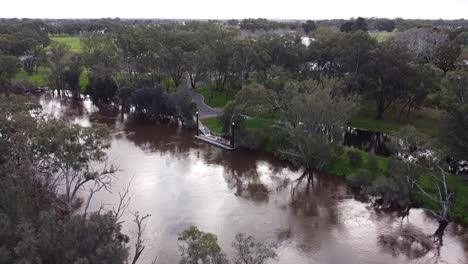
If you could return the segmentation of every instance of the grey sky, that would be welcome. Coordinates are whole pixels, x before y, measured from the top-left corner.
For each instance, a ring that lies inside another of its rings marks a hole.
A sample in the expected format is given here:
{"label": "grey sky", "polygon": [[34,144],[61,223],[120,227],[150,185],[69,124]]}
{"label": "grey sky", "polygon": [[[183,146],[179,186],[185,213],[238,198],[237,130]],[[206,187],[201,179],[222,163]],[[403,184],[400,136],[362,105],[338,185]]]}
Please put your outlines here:
{"label": "grey sky", "polygon": [[205,18],[212,19],[235,18],[255,18],[259,17],[285,19],[311,19],[363,17],[388,17],[446,19],[468,18],[468,0],[329,0],[232,0],[228,1],[222,0],[72,0],[2,0],[0,7],[0,17],[56,18],[96,18],[109,17],[132,18],[190,18],[201,19]]}

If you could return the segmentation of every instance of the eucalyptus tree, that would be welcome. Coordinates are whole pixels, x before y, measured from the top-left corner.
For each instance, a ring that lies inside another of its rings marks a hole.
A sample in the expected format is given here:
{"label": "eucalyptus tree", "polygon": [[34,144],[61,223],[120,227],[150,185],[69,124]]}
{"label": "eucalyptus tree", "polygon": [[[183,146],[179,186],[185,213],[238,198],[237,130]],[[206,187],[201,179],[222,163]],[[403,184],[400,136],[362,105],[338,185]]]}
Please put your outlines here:
{"label": "eucalyptus tree", "polygon": [[67,62],[68,68],[65,70],[64,75],[64,79],[65,81],[72,93],[72,97],[75,99],[79,99],[81,90],[80,83],[80,78],[83,70],[81,56],[77,54],[73,54],[75,55],[70,56],[68,63]]}
{"label": "eucalyptus tree", "polygon": [[316,65],[315,69],[321,77],[323,75],[329,77],[334,75],[338,72],[340,72],[340,68],[339,59],[342,53],[342,47],[340,43],[342,43],[344,35],[342,33],[333,31],[333,30],[326,28],[320,28],[314,31],[312,35],[315,40],[308,47],[308,61],[310,61]]}
{"label": "eucalyptus tree", "polygon": [[437,49],[447,41],[448,37],[445,33],[437,29],[431,28],[412,28],[405,31],[399,32],[395,34],[394,39],[399,45],[403,46],[408,50],[413,62],[420,63],[432,63]]}
{"label": "eucalyptus tree", "polygon": [[19,61],[15,56],[5,55],[0,54],[0,86],[4,87],[5,85],[10,83],[11,79],[15,76],[15,74],[19,72],[20,68],[20,63]]}
{"label": "eucalyptus tree", "polygon": [[446,41],[445,43],[436,48],[434,55],[434,64],[443,71],[445,76],[448,71],[457,69],[456,68],[456,63],[461,53],[461,50],[460,45],[452,41]]}
{"label": "eucalyptus tree", "polygon": [[402,92],[403,94],[399,100],[400,110],[399,119],[401,120],[405,117],[408,121],[410,118],[411,112],[420,107],[421,107],[426,100],[428,95],[436,92],[440,91],[440,79],[431,67],[427,65],[413,65],[407,72],[405,76],[401,76],[402,80],[406,80],[406,84],[404,89]]}
{"label": "eucalyptus tree", "polygon": [[466,146],[468,145],[468,134],[466,133],[468,130],[468,72],[464,71],[456,71],[448,74],[443,81],[446,91],[442,97],[442,107],[445,111],[443,122],[444,126],[441,132],[441,140],[450,150],[450,155],[454,156],[461,159],[468,159],[468,150]]}
{"label": "eucalyptus tree", "polygon": [[310,181],[312,177],[311,173],[316,169],[320,170],[337,156],[339,151],[343,133],[347,123],[351,117],[358,109],[359,99],[353,96],[344,96],[335,92],[340,90],[341,83],[335,80],[329,80],[321,82],[308,81],[292,84],[288,89],[294,89],[296,93],[291,100],[291,104],[280,115],[282,120],[275,125],[279,136],[278,138],[279,144],[276,150],[277,154],[305,167],[304,175],[300,179],[306,176]]}
{"label": "eucalyptus tree", "polygon": [[117,69],[119,58],[119,51],[115,40],[114,35],[110,34],[92,33],[86,33],[81,36],[80,42],[83,48],[83,60],[84,66],[88,69],[93,73],[100,75],[110,75],[114,73]]}
{"label": "eucalyptus tree", "polygon": [[[121,232],[121,225],[112,213],[104,213],[98,212],[82,214],[75,211],[76,207],[70,208],[67,204],[73,197],[74,183],[86,181],[89,183],[104,180],[90,170],[91,162],[103,158],[103,144],[94,141],[99,137],[92,128],[87,129],[71,127],[56,120],[42,120],[37,110],[37,105],[22,97],[0,95],[0,132],[0,187],[2,191],[0,198],[0,225],[3,229],[0,233],[0,262],[8,263],[127,263],[128,251],[127,245],[129,238]],[[73,180],[68,183],[62,169],[68,169],[68,178]],[[76,131],[84,132],[77,137]],[[33,112],[35,117],[30,116]]]}
{"label": "eucalyptus tree", "polygon": [[57,90],[59,94],[63,90],[65,89],[65,78],[66,62],[67,56],[69,52],[69,48],[64,44],[59,43],[57,44],[52,44],[49,54],[49,66],[51,70],[49,77],[48,84],[53,90]]}
{"label": "eucalyptus tree", "polygon": [[369,86],[374,88],[369,91],[372,98],[376,101],[377,109],[377,118],[382,119],[386,110],[397,102],[401,98],[405,96],[405,91],[408,84],[405,79],[409,76],[412,69],[409,63],[411,59],[406,48],[393,41],[386,41],[379,44],[375,54],[372,59],[363,70],[366,75],[370,77],[371,85]]}
{"label": "eucalyptus tree", "polygon": [[107,140],[108,132],[105,127],[96,125],[87,128],[76,125],[67,125],[60,121],[52,121],[52,120],[40,124],[36,138],[35,150],[37,154],[37,159],[40,160],[41,167],[48,168],[56,177],[52,180],[58,189],[61,185],[65,191],[64,196],[64,206],[63,210],[72,211],[78,192],[82,190],[89,190],[90,194],[87,200],[91,199],[94,192],[103,188],[109,190],[112,176],[116,169],[112,164],[108,166],[105,150],[110,146]]}
{"label": "eucalyptus tree", "polygon": [[369,62],[375,54],[375,50],[377,47],[377,42],[374,38],[370,37],[368,33],[363,31],[354,32],[345,34],[344,33],[341,43],[340,43],[342,51],[337,54],[339,62],[343,67],[342,71],[351,74],[358,75],[362,73],[363,65]]}

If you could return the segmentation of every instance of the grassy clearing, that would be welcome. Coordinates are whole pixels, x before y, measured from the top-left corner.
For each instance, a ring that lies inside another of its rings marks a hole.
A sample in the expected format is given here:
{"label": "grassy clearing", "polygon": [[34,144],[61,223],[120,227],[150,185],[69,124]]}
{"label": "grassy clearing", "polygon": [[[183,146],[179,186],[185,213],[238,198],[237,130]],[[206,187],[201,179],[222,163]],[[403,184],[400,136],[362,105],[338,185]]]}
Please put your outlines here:
{"label": "grassy clearing", "polygon": [[375,102],[368,101],[370,102],[365,103],[363,107],[359,113],[351,119],[350,126],[374,131],[379,131],[387,133],[398,130],[402,127],[409,124],[413,126],[421,132],[429,136],[434,137],[438,136],[440,130],[441,118],[441,112],[433,109],[423,109],[418,111],[414,114],[412,114],[409,121],[398,121],[399,113],[398,109],[389,109],[388,112],[384,113],[384,118],[380,120],[376,118],[376,106]]}
{"label": "grassy clearing", "polygon": [[[197,88],[197,92],[201,94],[205,99],[205,103],[209,106],[215,108],[221,108],[223,107],[230,101],[234,98],[234,95],[221,91],[220,91],[215,88],[213,83],[208,83],[210,84],[204,84]],[[212,95],[210,98],[210,91],[211,90]]]}
{"label": "grassy clearing", "polygon": [[79,53],[83,52],[82,51],[82,47],[80,41],[80,37],[78,36],[66,36],[59,35],[55,36],[50,36],[50,38],[52,41],[53,42],[62,43],[68,46],[72,52]]}
{"label": "grassy clearing", "polygon": [[222,126],[218,119],[218,117],[206,117],[208,118],[203,118],[200,120],[203,124],[205,126],[212,131],[219,134],[222,134]]}
{"label": "grassy clearing", "polygon": [[394,32],[369,32],[369,35],[372,37],[376,38],[379,42],[387,40],[389,38],[394,35]]}
{"label": "grassy clearing", "polygon": [[[274,121],[272,119],[260,118],[248,118],[250,119],[245,119],[244,124],[247,129],[254,129],[265,128],[273,124]],[[218,117],[208,117],[206,118],[201,119],[201,120],[204,125],[212,131],[218,133],[218,134],[222,134],[222,125],[219,121]]]}
{"label": "grassy clearing", "polygon": [[47,85],[48,77],[48,69],[41,67],[40,67],[37,73],[35,72],[30,75],[25,71],[23,70],[16,74],[13,80],[13,83],[19,84],[23,84],[28,83],[38,87],[43,87]]}

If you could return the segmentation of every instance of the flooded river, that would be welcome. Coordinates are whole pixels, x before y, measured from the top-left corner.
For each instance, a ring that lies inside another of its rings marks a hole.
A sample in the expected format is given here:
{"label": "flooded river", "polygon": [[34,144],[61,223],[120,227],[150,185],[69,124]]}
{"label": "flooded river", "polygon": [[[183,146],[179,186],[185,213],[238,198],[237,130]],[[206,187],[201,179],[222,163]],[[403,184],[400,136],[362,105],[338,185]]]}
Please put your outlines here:
{"label": "flooded river", "polygon": [[[301,170],[265,154],[242,150],[229,152],[194,140],[194,132],[174,125],[158,125],[133,121],[115,111],[101,111],[86,100],[80,103],[74,103],[43,95],[40,101],[45,112],[85,126],[94,122],[105,123],[112,129],[111,146],[108,152],[110,161],[120,169],[113,183],[113,193],[101,192],[94,197],[92,206],[96,209],[102,206],[109,208],[118,201],[118,192],[131,181],[132,198],[129,210],[151,215],[147,222],[144,236],[146,247],[143,253],[143,263],[151,263],[152,258],[157,257],[157,263],[176,263],[179,259],[177,235],[191,225],[197,225],[201,230],[217,234],[220,245],[231,259],[233,254],[231,244],[236,233],[241,232],[252,235],[258,239],[275,245],[278,256],[277,262],[298,264],[313,263],[357,263],[450,263],[459,264],[468,263],[467,240],[468,231],[460,226],[451,223],[445,232],[443,245],[420,254],[416,244],[404,247],[382,243],[381,236],[397,236],[406,233],[432,235],[437,228],[437,222],[422,210],[412,209],[408,218],[402,219],[398,215],[374,210],[367,204],[358,200],[342,178],[330,175],[318,175],[310,189],[293,181],[301,175]],[[127,213],[123,217],[124,231],[133,238],[135,230],[131,214]]]}

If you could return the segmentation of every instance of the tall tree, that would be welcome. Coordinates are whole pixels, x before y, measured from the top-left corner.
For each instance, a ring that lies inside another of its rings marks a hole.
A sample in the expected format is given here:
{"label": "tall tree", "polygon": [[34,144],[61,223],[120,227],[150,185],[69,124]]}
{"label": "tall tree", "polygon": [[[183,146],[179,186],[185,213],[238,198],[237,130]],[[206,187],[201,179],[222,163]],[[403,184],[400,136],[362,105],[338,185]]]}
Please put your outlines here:
{"label": "tall tree", "polygon": [[456,62],[461,54],[461,50],[460,46],[456,43],[452,41],[446,41],[445,43],[436,48],[434,55],[434,64],[439,68],[444,71],[444,76],[448,71],[456,69]]}
{"label": "tall tree", "polygon": [[66,57],[69,51],[69,47],[64,44],[60,43],[58,44],[54,44],[51,46],[49,58],[49,66],[51,69],[51,73],[49,77],[49,84],[52,89],[56,90],[60,93],[61,91],[65,89],[65,81]]}
{"label": "tall tree", "polygon": [[315,30],[317,27],[314,21],[310,20],[308,20],[302,24],[302,27],[304,31],[304,33],[308,34]]}
{"label": "tall tree", "polygon": [[468,159],[468,150],[466,146],[468,145],[468,119],[468,73],[465,71],[456,71],[448,74],[444,81],[447,90],[445,94],[443,94],[442,107],[446,112],[444,119],[444,129],[442,129],[442,135],[441,140],[450,148],[450,154],[458,158],[464,159]]}

